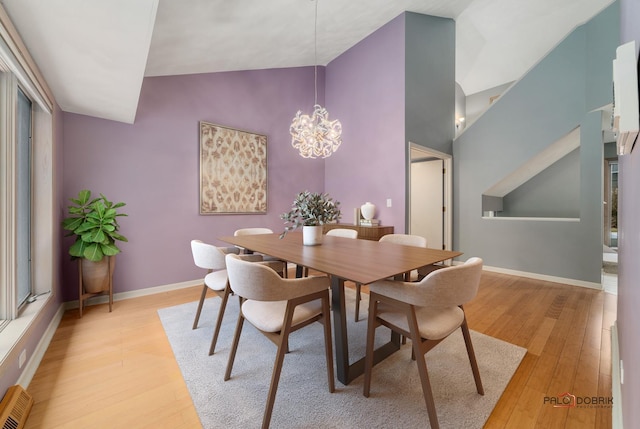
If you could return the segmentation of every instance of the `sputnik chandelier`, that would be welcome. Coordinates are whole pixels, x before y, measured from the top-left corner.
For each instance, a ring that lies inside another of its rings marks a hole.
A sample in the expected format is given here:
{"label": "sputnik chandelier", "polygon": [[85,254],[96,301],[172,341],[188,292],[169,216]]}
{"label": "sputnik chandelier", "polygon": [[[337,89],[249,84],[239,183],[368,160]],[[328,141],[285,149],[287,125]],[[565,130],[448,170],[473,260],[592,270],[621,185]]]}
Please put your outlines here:
{"label": "sputnik chandelier", "polygon": [[317,99],[317,12],[319,0],[315,0],[314,45],[314,110],[311,116],[304,114],[299,110],[295,116],[290,127],[290,132],[292,136],[292,146],[299,151],[300,155],[305,158],[327,158],[337,150],[341,143],[342,126],[339,120],[329,120],[329,115],[327,110],[318,104]]}

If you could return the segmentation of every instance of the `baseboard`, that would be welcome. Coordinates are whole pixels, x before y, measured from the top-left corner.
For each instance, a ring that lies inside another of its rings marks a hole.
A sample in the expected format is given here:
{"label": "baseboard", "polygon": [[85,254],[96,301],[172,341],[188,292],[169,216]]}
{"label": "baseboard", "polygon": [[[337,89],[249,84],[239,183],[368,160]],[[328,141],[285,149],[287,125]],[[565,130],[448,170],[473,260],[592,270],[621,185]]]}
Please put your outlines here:
{"label": "baseboard", "polygon": [[613,405],[612,414],[612,429],[623,429],[622,402],[621,386],[622,382],[621,361],[620,362],[618,335],[617,320],[611,327],[611,346],[612,386]]}
{"label": "baseboard", "polygon": [[39,341],[34,351],[17,381],[17,383],[26,389],[30,383],[43,358],[46,351],[59,325],[65,311],[65,304],[61,303],[58,309]]}
{"label": "baseboard", "polygon": [[[559,277],[527,272],[484,265],[483,269],[487,271],[523,277],[545,281],[589,288],[593,289],[602,290],[603,288],[601,283],[590,282],[579,280]],[[460,262],[456,262],[458,265]]]}
{"label": "baseboard", "polygon": [[[155,294],[191,287],[203,285],[202,278],[198,280],[195,280],[178,283],[164,285],[148,288],[131,291],[116,293],[113,296],[114,301],[118,301]],[[108,303],[108,295],[99,295],[89,301],[86,305],[94,305]],[[78,300],[65,302],[65,309],[71,309],[78,308],[79,304]]]}

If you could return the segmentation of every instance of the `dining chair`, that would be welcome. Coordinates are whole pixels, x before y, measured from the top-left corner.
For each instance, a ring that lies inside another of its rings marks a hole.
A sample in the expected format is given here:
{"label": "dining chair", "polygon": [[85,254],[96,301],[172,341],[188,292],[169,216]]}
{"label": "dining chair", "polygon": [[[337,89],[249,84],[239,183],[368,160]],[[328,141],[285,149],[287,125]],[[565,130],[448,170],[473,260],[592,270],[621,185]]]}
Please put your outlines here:
{"label": "dining chair", "polygon": [[[405,234],[401,234],[389,234],[382,236],[379,240],[379,242],[387,242],[416,247],[427,247],[427,242],[426,238],[418,235]],[[356,300],[355,315],[355,322],[359,322],[359,316],[361,296],[361,284],[356,284],[356,295],[355,302]],[[414,281],[418,279],[418,274],[417,269],[409,273],[405,273],[405,281]]]}
{"label": "dining chair", "polygon": [[[244,228],[238,229],[234,232],[234,236],[250,235],[267,234],[271,234],[275,233],[271,229],[262,227],[250,227],[248,228]],[[282,277],[287,278],[288,276],[288,272],[287,261],[282,260],[268,255],[262,255],[264,261],[274,261],[282,263],[282,270],[277,270],[281,275]],[[248,252],[247,249],[240,248],[243,252]]]}
{"label": "dining chair", "polygon": [[318,321],[324,325],[324,336],[327,372],[329,391],[333,393],[335,389],[329,301],[329,279],[324,276],[289,279],[282,278],[273,270],[263,265],[250,263],[242,260],[236,255],[229,254],[226,258],[227,270],[232,291],[241,297],[241,306],[224,380],[230,380],[233,365],[245,319],[278,346],[262,424],[263,429],[269,427],[285,354],[288,352],[288,338],[291,333]]}
{"label": "dining chair", "polygon": [[[359,231],[345,228],[336,228],[328,231],[325,235],[337,236],[347,238],[358,239],[358,232]],[[356,323],[359,319],[359,304],[358,300],[356,301],[355,318]],[[356,283],[356,290],[357,298],[360,298],[359,292],[362,284]]]}
{"label": "dining chair", "polygon": [[[346,228],[335,228],[327,231],[325,235],[330,236],[336,236],[345,238],[358,239],[358,234],[357,230],[354,230]],[[303,277],[307,277],[309,273],[309,268],[304,266],[303,273]]]}
{"label": "dining chair", "polygon": [[[209,356],[214,353],[217,340],[226,307],[231,290],[228,282],[225,257],[226,254],[239,254],[239,249],[235,247],[219,247],[197,240],[191,240],[191,246],[193,259],[196,266],[208,270],[208,274],[204,278],[204,283],[192,329],[197,328],[202,309],[208,290],[212,290],[221,298],[221,302],[211,344],[209,351]],[[246,255],[246,259],[257,261],[263,260],[260,255]]]}
{"label": "dining chair", "polygon": [[478,394],[484,395],[483,388],[463,306],[477,295],[483,263],[482,259],[473,256],[463,264],[440,269],[432,272],[419,282],[409,282],[382,280],[371,284],[365,360],[364,396],[369,398],[372,374],[375,329],[380,326],[385,326],[402,335],[409,337],[412,341],[412,357],[416,359],[431,428],[438,428],[438,420],[427,369],[425,354],[459,328],[462,332]]}
{"label": "dining chair", "polygon": [[335,228],[328,231],[327,231],[326,235],[329,236],[336,236],[346,238],[357,239],[358,237],[358,231],[353,229],[343,228]]}

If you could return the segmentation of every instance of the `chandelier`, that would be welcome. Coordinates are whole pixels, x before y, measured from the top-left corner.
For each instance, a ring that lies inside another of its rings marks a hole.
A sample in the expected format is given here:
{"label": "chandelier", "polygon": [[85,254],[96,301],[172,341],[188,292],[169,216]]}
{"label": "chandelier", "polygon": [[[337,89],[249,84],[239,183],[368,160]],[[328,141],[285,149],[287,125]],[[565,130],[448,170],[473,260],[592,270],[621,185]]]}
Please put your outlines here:
{"label": "chandelier", "polygon": [[300,155],[305,158],[327,158],[338,149],[342,141],[341,136],[342,130],[342,126],[338,119],[329,120],[329,115],[327,110],[318,104],[317,99],[317,10],[319,0],[315,0],[314,45],[314,109],[312,115],[304,114],[299,110],[295,116],[290,127],[290,132],[292,136],[292,146],[299,151]]}

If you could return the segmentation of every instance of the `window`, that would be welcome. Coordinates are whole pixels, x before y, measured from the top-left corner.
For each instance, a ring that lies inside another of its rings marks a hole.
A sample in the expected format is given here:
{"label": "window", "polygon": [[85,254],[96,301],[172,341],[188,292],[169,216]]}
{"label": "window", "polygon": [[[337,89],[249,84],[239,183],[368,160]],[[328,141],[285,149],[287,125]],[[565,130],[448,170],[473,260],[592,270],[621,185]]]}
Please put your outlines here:
{"label": "window", "polygon": [[31,120],[32,103],[19,87],[17,93],[16,126],[16,137],[15,142],[16,150],[16,227],[17,293],[17,304],[20,308],[27,300],[32,293],[31,272],[31,131],[32,127]]}
{"label": "window", "polygon": [[30,68],[21,51],[17,50],[12,38],[5,38],[4,22],[0,22],[0,331],[0,362],[13,343],[26,331],[46,299],[34,304],[29,303],[29,296],[52,291],[54,282],[54,257],[58,243],[54,240],[58,217],[54,213],[53,146],[53,130],[52,103],[47,91]]}

